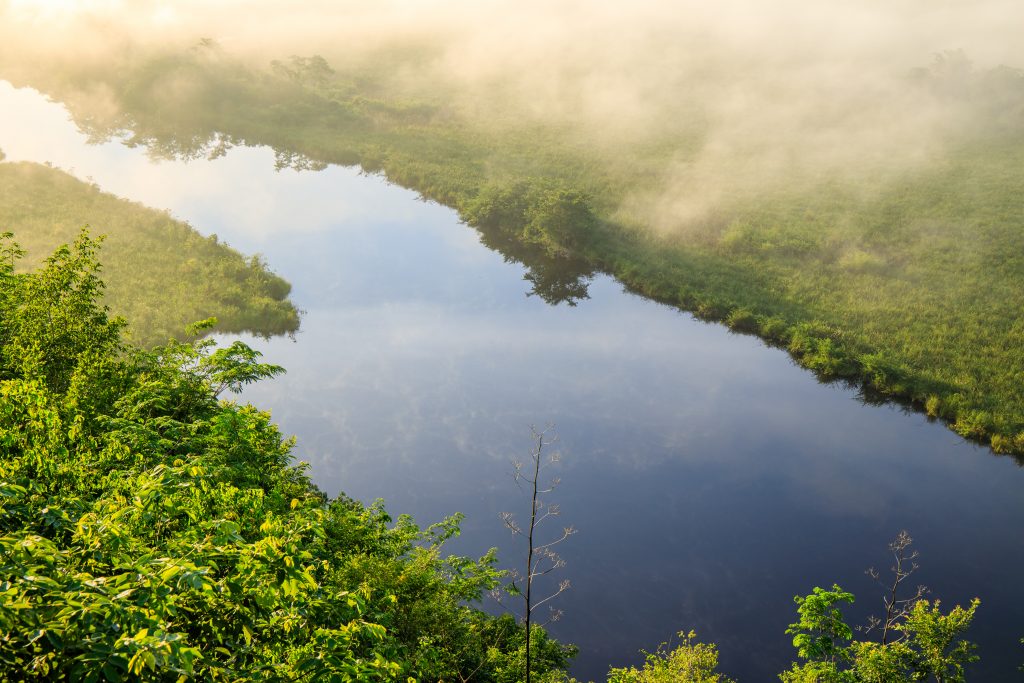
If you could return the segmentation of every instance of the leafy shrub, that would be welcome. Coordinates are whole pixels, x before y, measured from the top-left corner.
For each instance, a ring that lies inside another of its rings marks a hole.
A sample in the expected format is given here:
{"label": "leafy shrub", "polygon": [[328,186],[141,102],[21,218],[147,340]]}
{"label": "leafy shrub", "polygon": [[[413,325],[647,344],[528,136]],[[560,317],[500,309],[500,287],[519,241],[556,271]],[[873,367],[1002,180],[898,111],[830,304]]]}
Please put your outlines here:
{"label": "leafy shrub", "polygon": [[511,184],[490,184],[482,188],[463,210],[464,218],[471,224],[491,229],[498,229],[505,233],[520,234],[527,223],[528,196],[531,190],[528,182],[523,181]]}
{"label": "leafy shrub", "polygon": [[981,438],[992,431],[992,415],[986,411],[974,410],[967,410],[957,415],[953,428],[960,435],[967,438]]}
{"label": "leafy shrub", "polygon": [[906,391],[906,372],[885,356],[879,353],[861,355],[858,359],[862,375],[871,386],[879,391],[887,393],[900,393]]}
{"label": "leafy shrub", "polygon": [[782,318],[776,317],[763,317],[758,319],[759,332],[762,337],[770,341],[782,343],[788,343],[790,334],[788,324]]}
{"label": "leafy shrub", "polygon": [[731,329],[735,331],[752,333],[758,331],[758,326],[757,321],[754,315],[749,309],[743,308],[735,308],[730,312],[726,318],[726,325]]}
{"label": "leafy shrub", "polygon": [[[291,460],[292,441],[282,437],[266,412],[219,399],[220,393],[282,372],[240,341],[220,349],[208,341],[169,344],[146,352],[120,342],[121,324],[95,302],[102,287],[96,275],[95,242],[84,234],[73,248],[61,248],[39,273],[14,274],[12,265],[0,265],[0,627],[0,677],[4,680],[148,681],[185,680],[391,681],[407,678],[501,680],[517,660],[522,628],[468,606],[499,582],[493,552],[475,560],[441,555],[444,542],[458,532],[458,516],[422,530],[406,517],[393,521],[379,505],[366,507],[345,497],[330,502]],[[539,635],[549,655],[537,661],[541,676],[560,670],[573,652]],[[0,239],[0,250],[12,255],[18,250]]]}
{"label": "leafy shrub", "polygon": [[806,325],[801,325],[793,329],[790,337],[789,350],[803,366],[816,372],[822,377],[827,379],[852,375],[854,367],[853,363],[839,344],[833,337],[824,335],[816,326]]}
{"label": "leafy shrub", "polygon": [[718,665],[718,656],[717,647],[713,644],[695,642],[696,632],[678,633],[681,641],[679,645],[670,649],[669,643],[664,643],[653,653],[646,653],[646,661],[640,669],[633,667],[611,669],[608,676],[608,683],[732,683],[730,679],[716,672]]}
{"label": "leafy shrub", "polygon": [[515,236],[525,242],[541,245],[551,256],[565,256],[579,248],[596,225],[596,219],[590,206],[590,199],[587,194],[552,181],[531,178],[508,183],[486,185],[466,206],[462,213],[469,223],[490,229],[496,229]]}
{"label": "leafy shrub", "polygon": [[976,646],[963,637],[970,626],[980,602],[975,598],[967,609],[958,605],[944,615],[938,601],[918,600],[911,605],[903,618],[896,621],[893,628],[899,636],[888,642],[854,640],[854,631],[845,622],[841,607],[854,601],[854,596],[835,585],[830,591],[817,587],[809,596],[795,598],[800,619],[785,631],[793,636],[793,643],[801,660],[779,676],[783,683],[865,683],[934,680],[952,683],[965,681],[965,666],[978,659],[974,652]]}

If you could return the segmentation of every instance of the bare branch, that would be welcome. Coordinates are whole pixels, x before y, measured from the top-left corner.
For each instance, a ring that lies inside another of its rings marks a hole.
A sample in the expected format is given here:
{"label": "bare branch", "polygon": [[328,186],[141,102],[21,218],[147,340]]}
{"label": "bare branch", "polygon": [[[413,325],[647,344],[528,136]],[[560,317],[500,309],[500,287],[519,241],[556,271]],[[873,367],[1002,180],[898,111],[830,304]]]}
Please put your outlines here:
{"label": "bare branch", "polygon": [[[930,591],[923,585],[918,585],[915,591],[908,597],[899,597],[900,586],[920,568],[915,559],[920,555],[917,550],[910,550],[913,540],[906,530],[902,530],[888,546],[890,552],[893,556],[893,564],[890,568],[891,576],[890,583],[883,582],[878,571],[871,567],[865,573],[884,589],[882,600],[885,610],[883,619],[872,615],[868,619],[868,624],[862,629],[866,634],[876,629],[881,629],[880,641],[883,645],[890,641],[891,635],[894,631],[901,631],[900,626],[906,619],[915,604]],[[895,642],[903,639],[908,636],[904,631]]]}
{"label": "bare branch", "polygon": [[[537,602],[533,593],[535,580],[565,566],[565,561],[550,548],[562,542],[576,531],[571,527],[564,527],[561,536],[543,543],[537,543],[536,533],[539,525],[549,517],[558,516],[561,512],[559,504],[548,503],[541,497],[554,491],[561,482],[560,478],[553,477],[545,489],[539,486],[541,469],[560,462],[562,456],[556,451],[546,451],[550,446],[557,442],[558,438],[550,435],[554,425],[549,424],[541,431],[531,425],[530,429],[533,445],[527,462],[513,461],[513,479],[522,492],[524,482],[529,489],[530,505],[530,521],[521,528],[511,513],[501,513],[501,519],[514,535],[525,536],[527,542],[526,573],[525,578],[513,573],[514,578],[509,585],[509,593],[521,596],[523,600],[526,637],[525,668],[525,682],[531,683],[531,619],[533,611],[540,605],[550,601],[569,588],[570,584],[567,580],[561,582],[557,590]],[[552,610],[550,622],[561,616],[561,612]],[[516,582],[521,581],[523,588]]]}
{"label": "bare branch", "polygon": [[543,545],[537,546],[537,549],[546,549],[558,544],[566,540],[570,536],[576,533],[575,529],[572,527],[567,527],[563,529],[563,535],[556,539]]}
{"label": "bare branch", "polygon": [[553,599],[571,587],[570,580],[563,580],[559,585],[559,587],[557,591],[551,595],[537,602],[531,607],[531,611],[534,610],[541,605]]}
{"label": "bare branch", "polygon": [[515,535],[522,535],[522,531],[515,519],[513,514],[508,512],[503,512],[499,514],[506,527]]}
{"label": "bare branch", "polygon": [[542,627],[546,627],[550,623],[555,622],[560,620],[563,615],[562,610],[557,610],[553,608],[549,607],[549,619],[541,624]]}

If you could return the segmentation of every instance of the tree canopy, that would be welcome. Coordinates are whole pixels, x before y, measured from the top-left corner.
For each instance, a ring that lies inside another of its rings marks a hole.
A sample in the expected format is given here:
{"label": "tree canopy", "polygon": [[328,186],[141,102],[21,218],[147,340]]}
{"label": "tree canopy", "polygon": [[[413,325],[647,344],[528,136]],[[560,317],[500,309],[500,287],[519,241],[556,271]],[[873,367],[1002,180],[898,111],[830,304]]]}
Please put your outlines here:
{"label": "tree canopy", "polygon": [[[380,503],[367,506],[342,496],[330,501],[292,459],[293,441],[284,439],[265,411],[219,398],[221,393],[282,372],[241,342],[217,349],[211,341],[175,342],[147,351],[122,342],[123,323],[98,302],[102,289],[94,239],[83,233],[73,246],[62,247],[35,273],[14,272],[19,250],[7,233],[0,244],[0,481],[0,675],[3,679],[296,681],[435,680],[514,680],[521,658],[522,630],[512,619],[493,617],[469,605],[499,581],[493,552],[481,558],[444,557],[443,544],[458,531],[459,516],[422,529],[405,517],[392,520]],[[543,638],[537,674],[563,669],[572,650]]]}

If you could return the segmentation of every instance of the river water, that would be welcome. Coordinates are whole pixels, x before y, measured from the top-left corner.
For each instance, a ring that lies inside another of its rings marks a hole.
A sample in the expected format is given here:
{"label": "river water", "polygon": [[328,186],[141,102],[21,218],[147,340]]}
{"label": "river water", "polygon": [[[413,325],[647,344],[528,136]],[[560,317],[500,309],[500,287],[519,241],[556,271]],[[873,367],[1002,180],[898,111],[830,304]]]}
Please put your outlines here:
{"label": "river water", "polygon": [[983,601],[970,636],[980,644],[981,662],[971,670],[976,680],[1006,680],[1024,660],[1024,592],[1018,579],[1024,564],[1024,473],[1012,459],[994,456],[919,414],[865,403],[848,387],[822,384],[792,364],[785,352],[627,293],[609,277],[595,276],[579,306],[551,306],[529,292],[523,267],[490,250],[453,212],[375,177],[335,166],[318,172],[274,171],[274,153],[267,148],[236,148],[217,160],[156,161],[115,141],[90,146],[60,105],[0,82],[0,146],[11,160],[50,162],[113,193],[163,209],[245,252],[263,252],[272,268],[295,285],[292,298],[306,313],[295,339],[246,339],[289,373],[245,392],[244,399],[272,411],[284,432],[298,436],[296,457],[310,463],[312,479],[331,496],[343,492],[366,503],[382,497],[393,514],[408,513],[425,525],[458,510],[467,516],[452,551],[474,555],[498,545],[503,566],[521,564],[522,551],[498,518],[503,510],[527,515],[528,503],[513,481],[511,460],[529,456],[531,427],[553,423],[561,460],[549,473],[562,479],[552,498],[563,511],[550,533],[570,524],[579,531],[560,547],[572,588],[554,603],[565,615],[549,629],[581,649],[572,673],[583,679],[602,679],[609,665],[633,664],[678,631],[696,629],[699,639],[718,642],[724,671],[745,681],[770,680],[794,658],[785,627],[796,618],[792,597],[835,582],[859,596],[849,620],[860,623],[881,605],[881,590],[863,574],[867,566],[890,567],[886,545],[902,528],[910,531],[920,552],[918,578],[948,607],[977,596]]}

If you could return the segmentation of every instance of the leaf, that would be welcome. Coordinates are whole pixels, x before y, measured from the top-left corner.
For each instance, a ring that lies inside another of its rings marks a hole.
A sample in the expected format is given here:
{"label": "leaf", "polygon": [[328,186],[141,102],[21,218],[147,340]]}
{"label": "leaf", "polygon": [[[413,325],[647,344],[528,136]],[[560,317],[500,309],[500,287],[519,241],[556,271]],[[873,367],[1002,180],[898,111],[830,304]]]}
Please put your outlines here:
{"label": "leaf", "polygon": [[111,663],[108,662],[103,664],[102,668],[102,672],[107,682],[114,683],[118,683],[123,680],[122,673]]}

